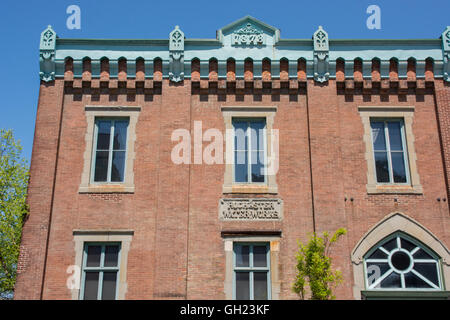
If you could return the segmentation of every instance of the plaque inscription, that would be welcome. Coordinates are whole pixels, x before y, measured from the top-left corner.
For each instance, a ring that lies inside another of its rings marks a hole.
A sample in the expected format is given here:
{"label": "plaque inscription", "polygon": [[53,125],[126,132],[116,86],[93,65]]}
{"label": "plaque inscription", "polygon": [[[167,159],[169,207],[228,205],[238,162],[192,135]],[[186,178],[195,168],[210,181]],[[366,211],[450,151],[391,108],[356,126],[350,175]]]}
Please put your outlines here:
{"label": "plaque inscription", "polygon": [[232,35],[232,45],[236,46],[245,45],[265,45],[265,36],[262,30],[260,30],[248,23],[245,27],[235,31]]}
{"label": "plaque inscription", "polygon": [[256,198],[250,199],[233,198],[235,199],[221,199],[219,205],[219,219],[224,220],[264,220],[266,221],[281,220],[283,211],[283,203],[281,199]]}

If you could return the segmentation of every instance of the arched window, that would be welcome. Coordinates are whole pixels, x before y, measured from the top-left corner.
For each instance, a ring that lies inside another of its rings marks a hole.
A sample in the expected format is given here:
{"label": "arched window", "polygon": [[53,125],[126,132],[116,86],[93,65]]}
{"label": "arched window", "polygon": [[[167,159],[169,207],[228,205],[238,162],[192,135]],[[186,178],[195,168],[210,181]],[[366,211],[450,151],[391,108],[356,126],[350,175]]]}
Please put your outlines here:
{"label": "arched window", "polygon": [[409,236],[401,232],[397,232],[385,238],[369,250],[364,257],[364,263],[366,287],[367,290],[442,290],[443,288],[441,277],[439,258],[436,254],[420,242]]}

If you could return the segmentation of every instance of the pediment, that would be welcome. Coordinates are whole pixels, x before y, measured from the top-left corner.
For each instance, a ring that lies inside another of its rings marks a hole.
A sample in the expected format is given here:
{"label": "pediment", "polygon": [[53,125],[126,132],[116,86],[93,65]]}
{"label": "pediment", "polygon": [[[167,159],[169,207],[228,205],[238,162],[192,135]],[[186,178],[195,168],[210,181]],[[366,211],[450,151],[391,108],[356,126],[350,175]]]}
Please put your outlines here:
{"label": "pediment", "polygon": [[280,33],[278,29],[250,16],[246,16],[222,28],[217,31],[217,39],[222,42],[224,46],[234,46],[238,47],[255,46],[266,46],[275,44],[279,39]]}

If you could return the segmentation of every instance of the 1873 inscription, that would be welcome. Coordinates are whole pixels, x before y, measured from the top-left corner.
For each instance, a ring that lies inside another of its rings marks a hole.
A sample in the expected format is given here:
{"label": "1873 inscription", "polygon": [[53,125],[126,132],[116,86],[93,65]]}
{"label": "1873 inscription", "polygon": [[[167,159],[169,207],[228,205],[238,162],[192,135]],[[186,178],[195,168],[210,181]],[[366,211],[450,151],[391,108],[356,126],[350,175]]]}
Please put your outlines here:
{"label": "1873 inscription", "polygon": [[232,35],[232,45],[236,46],[243,45],[264,45],[265,43],[265,37],[263,32],[255,27],[248,23],[246,26],[240,29],[235,31]]}

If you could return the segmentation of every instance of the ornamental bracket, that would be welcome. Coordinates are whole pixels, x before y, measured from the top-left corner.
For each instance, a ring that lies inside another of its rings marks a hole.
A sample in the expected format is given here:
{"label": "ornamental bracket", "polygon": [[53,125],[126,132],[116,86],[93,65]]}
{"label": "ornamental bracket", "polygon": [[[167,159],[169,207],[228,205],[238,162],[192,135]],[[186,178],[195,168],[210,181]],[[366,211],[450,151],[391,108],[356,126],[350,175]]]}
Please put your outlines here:
{"label": "ornamental bracket", "polygon": [[169,64],[169,80],[175,82],[179,82],[183,81],[184,77],[184,38],[185,40],[184,34],[177,25],[174,30],[170,33],[169,40],[169,55],[170,59]]}
{"label": "ornamental bracket", "polygon": [[41,80],[45,82],[49,82],[55,80],[55,62],[56,44],[56,40],[57,36],[55,32],[50,25],[41,33],[40,42],[40,71],[39,75]]}
{"label": "ornamental bracket", "polygon": [[441,39],[442,39],[443,59],[444,64],[443,67],[443,77],[446,82],[450,82],[450,26],[447,26],[447,27],[442,34]]}
{"label": "ornamental bracket", "polygon": [[322,83],[328,81],[329,77],[329,44],[327,31],[323,30],[322,26],[319,26],[318,30],[314,33],[313,37],[314,51],[314,80]]}

